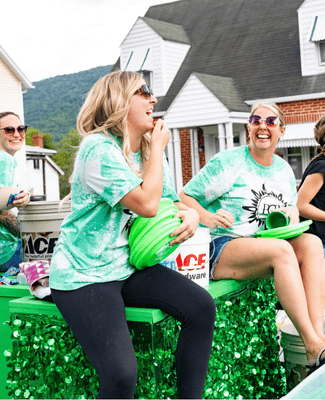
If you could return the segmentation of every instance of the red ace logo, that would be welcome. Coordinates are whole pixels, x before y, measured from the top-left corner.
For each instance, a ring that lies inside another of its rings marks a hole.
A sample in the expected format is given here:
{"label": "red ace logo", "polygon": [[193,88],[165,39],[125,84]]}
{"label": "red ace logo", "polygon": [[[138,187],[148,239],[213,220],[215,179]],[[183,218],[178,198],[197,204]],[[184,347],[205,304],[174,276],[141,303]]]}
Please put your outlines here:
{"label": "red ace logo", "polygon": [[176,258],[177,269],[180,270],[178,271],[197,269],[203,269],[206,262],[206,253],[200,254],[198,256],[194,254],[190,254],[186,255],[184,259],[182,261],[182,257],[180,252]]}

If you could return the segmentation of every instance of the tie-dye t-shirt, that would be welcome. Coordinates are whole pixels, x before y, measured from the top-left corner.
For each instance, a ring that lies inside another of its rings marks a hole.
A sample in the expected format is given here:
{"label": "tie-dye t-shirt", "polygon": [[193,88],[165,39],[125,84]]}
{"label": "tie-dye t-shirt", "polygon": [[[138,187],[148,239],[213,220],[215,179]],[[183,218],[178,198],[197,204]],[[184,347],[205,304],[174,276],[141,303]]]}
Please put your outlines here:
{"label": "tie-dye t-shirt", "polygon": [[[0,266],[10,260],[10,259],[16,250],[19,242],[19,239],[11,234],[5,227],[0,224]],[[1,167],[0,180],[0,187],[12,187],[13,185],[15,169],[17,165],[16,160],[9,154],[1,150],[0,151],[0,163]]]}
{"label": "tie-dye t-shirt", "polygon": [[[128,233],[133,219],[136,215],[121,205],[120,200],[133,189],[142,183],[142,179],[135,174],[125,160],[120,144],[115,137],[102,134],[93,134],[86,137],[81,145],[76,159],[71,188],[72,202],[70,215],[66,217],[61,226],[61,233],[51,261],[50,287],[59,290],[73,290],[92,283],[98,283],[126,279],[136,270],[129,263]],[[164,167],[163,171],[164,181],[162,197],[166,197],[176,201],[180,201],[175,191],[167,161],[164,156]],[[130,158],[136,169],[140,168],[141,153],[132,153]]]}
{"label": "tie-dye t-shirt", "polygon": [[228,229],[218,227],[210,232],[213,238],[225,235],[233,237],[248,237],[253,235],[258,231],[264,229],[265,222],[265,215],[277,208],[295,205],[297,196],[295,177],[289,164],[279,156],[274,155],[272,165],[266,167],[257,163],[252,157],[247,146],[243,146],[221,152],[215,155],[184,188],[184,192],[198,201],[205,209],[214,214],[221,208],[230,212],[234,218],[234,225]]}

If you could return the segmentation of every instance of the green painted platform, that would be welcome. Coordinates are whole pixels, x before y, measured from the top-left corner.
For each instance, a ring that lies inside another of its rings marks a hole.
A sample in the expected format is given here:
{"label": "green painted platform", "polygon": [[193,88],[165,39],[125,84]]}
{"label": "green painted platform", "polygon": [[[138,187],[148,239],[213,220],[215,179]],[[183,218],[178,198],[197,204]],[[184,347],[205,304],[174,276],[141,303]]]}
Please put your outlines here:
{"label": "green painted platform", "polygon": [[[33,296],[22,297],[17,295],[17,299],[10,301],[9,308],[11,314],[15,313],[62,316],[55,304],[39,300]],[[239,293],[244,289],[250,281],[246,281],[224,280],[225,281],[211,282],[206,289],[211,295],[215,299],[225,295],[229,295]],[[158,309],[151,309],[126,307],[126,317],[128,321],[139,322],[145,322],[153,324],[163,320],[163,319],[167,317],[167,314]],[[19,290],[16,293],[24,292]]]}

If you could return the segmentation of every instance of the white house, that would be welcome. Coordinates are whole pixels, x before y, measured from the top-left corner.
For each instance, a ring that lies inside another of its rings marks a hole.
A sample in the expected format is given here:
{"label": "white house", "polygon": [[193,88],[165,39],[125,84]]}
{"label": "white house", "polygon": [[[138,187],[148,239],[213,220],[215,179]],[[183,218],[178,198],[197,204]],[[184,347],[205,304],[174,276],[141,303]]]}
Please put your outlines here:
{"label": "white house", "polygon": [[59,175],[64,175],[64,172],[59,167],[50,157],[58,152],[52,150],[43,148],[43,139],[42,135],[33,135],[33,146],[26,145],[26,168],[28,179],[28,185],[27,189],[31,196],[31,200],[54,201],[60,201],[59,179]]}
{"label": "white house", "polygon": [[223,0],[182,0],[150,7],[144,16],[137,19],[122,43],[120,57],[112,69],[142,71],[158,100],[154,115],[164,119],[171,131],[171,139],[167,149],[167,154],[177,190],[181,189],[215,153],[246,142],[246,124],[251,104],[258,99],[275,101],[285,113],[287,129],[284,138],[279,142],[278,151],[293,167],[298,184],[304,170],[314,153],[316,143],[313,137],[313,126],[318,119],[325,114],[325,0],[319,0]]}
{"label": "white house", "polygon": [[[24,123],[23,93],[29,89],[33,88],[32,84],[0,45],[0,112],[7,111],[12,111],[19,115],[20,119]],[[26,164],[25,145],[15,154],[18,164],[18,180],[21,187],[25,189],[28,185],[27,184],[28,179],[26,173]]]}

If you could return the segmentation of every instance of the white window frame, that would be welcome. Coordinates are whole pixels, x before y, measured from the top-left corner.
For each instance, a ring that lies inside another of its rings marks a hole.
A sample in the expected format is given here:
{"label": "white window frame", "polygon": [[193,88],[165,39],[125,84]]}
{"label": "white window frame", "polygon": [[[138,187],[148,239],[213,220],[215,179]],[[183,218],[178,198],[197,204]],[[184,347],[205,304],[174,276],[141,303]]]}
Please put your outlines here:
{"label": "white window frame", "polygon": [[[325,66],[325,40],[321,41],[318,42],[314,44],[316,44],[316,45],[318,60],[320,66]],[[321,46],[323,51],[323,56],[324,60],[322,62],[322,57]]]}

